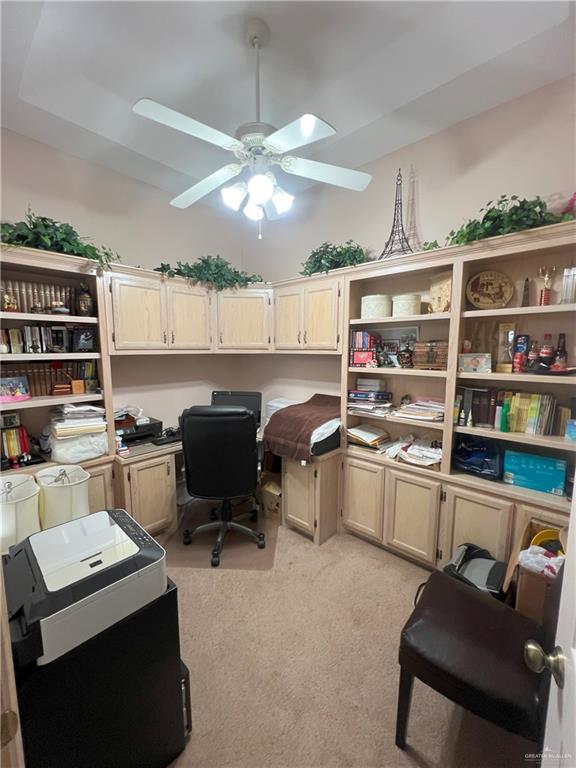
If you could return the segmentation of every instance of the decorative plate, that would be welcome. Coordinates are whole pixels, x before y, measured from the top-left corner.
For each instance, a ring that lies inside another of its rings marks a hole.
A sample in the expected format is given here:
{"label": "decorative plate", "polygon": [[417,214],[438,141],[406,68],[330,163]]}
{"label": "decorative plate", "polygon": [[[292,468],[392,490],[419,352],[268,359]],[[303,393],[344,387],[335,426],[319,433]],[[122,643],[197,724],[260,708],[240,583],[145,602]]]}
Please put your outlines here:
{"label": "decorative plate", "polygon": [[493,271],[484,271],[473,276],[468,282],[466,288],[466,297],[471,304],[478,309],[495,309],[502,308],[508,305],[514,293],[514,286],[511,280],[505,275],[501,273]]}

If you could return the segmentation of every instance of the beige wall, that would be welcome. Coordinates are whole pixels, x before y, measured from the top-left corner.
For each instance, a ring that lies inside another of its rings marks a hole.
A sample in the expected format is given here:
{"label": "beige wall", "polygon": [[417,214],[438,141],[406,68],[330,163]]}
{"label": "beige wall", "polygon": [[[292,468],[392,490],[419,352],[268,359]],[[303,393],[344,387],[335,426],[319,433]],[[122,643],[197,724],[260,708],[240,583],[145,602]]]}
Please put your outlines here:
{"label": "beige wall", "polygon": [[[539,194],[551,203],[565,200],[576,190],[575,125],[575,77],[569,77],[464,121],[424,140],[401,149],[363,167],[374,176],[365,193],[353,193],[320,184],[298,198],[293,215],[280,222],[265,223],[263,240],[257,241],[254,227],[244,226],[244,267],[259,272],[270,281],[295,275],[311,250],[326,240],[339,244],[351,238],[380,255],[391,228],[397,169],[402,168],[404,180],[404,205],[407,206],[409,169],[412,164],[416,175],[416,217],[421,240],[443,240],[449,231],[460,226],[467,217],[474,217],[485,203],[503,193],[532,197]],[[403,221],[407,224],[406,206]]]}
{"label": "beige wall", "polygon": [[241,266],[241,251],[234,219],[207,206],[199,205],[184,211],[169,206],[170,195],[149,185],[116,173],[4,129],[1,135],[2,164],[1,175],[1,216],[3,221],[14,221],[22,219],[29,205],[36,213],[71,223],[84,236],[90,237],[96,244],[104,244],[119,253],[124,263],[154,268],[162,262],[193,261],[202,255],[218,253],[237,266]]}

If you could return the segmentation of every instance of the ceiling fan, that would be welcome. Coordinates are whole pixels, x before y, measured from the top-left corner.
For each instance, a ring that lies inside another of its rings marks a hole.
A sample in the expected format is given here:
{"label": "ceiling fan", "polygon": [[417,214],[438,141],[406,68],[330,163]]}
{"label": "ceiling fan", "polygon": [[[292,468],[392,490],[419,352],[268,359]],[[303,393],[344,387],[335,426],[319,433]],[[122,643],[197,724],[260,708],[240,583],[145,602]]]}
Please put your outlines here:
{"label": "ceiling fan", "polygon": [[290,151],[336,134],[335,128],[313,114],[306,114],[277,130],[271,125],[261,122],[260,107],[261,98],[260,79],[260,50],[268,41],[270,32],[266,23],[259,19],[250,19],[246,26],[248,42],[256,50],[256,121],[240,125],[233,137],[148,98],[140,99],[133,107],[133,111],[137,114],[193,136],[232,152],[237,161],[226,165],[183,192],[171,201],[171,206],[186,208],[239,175],[247,166],[250,170],[250,177],[247,183],[242,181],[222,189],[221,194],[225,204],[237,212],[242,206],[245,216],[259,222],[265,215],[269,219],[276,219],[291,208],[294,198],[277,184],[272,168],[278,166],[287,173],[355,191],[363,191],[373,178],[367,173],[290,155]]}

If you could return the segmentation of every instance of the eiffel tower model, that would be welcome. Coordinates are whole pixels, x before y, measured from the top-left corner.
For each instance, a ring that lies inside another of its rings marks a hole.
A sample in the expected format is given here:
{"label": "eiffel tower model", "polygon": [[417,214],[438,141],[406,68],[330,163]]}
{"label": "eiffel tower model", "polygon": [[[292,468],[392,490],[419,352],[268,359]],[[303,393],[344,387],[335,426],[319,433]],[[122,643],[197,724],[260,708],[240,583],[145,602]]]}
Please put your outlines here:
{"label": "eiffel tower model", "polygon": [[402,218],[402,180],[401,169],[399,169],[396,181],[396,191],[394,213],[392,228],[389,238],[379,259],[386,259],[402,255],[413,252],[405,233]]}

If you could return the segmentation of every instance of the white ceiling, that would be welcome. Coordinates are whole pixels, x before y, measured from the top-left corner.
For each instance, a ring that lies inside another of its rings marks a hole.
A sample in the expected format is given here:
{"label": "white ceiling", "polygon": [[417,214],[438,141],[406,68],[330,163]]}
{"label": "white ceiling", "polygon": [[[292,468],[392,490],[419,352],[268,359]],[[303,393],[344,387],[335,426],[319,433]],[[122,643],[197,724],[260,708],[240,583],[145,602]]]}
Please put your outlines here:
{"label": "white ceiling", "polygon": [[[240,124],[254,119],[254,55],[244,42],[243,25],[247,16],[260,16],[268,22],[273,35],[262,55],[263,79],[262,119],[278,127],[306,112],[313,112],[334,125],[338,134],[298,153],[322,161],[357,167],[482,111],[574,72],[574,16],[571,2],[6,2],[2,4],[2,126],[168,191],[167,199],[231,160],[227,152],[134,115],[130,106],[141,97],[150,97],[232,135]],[[292,177],[282,184],[292,189],[304,183]],[[205,201],[219,205],[216,192]]]}

